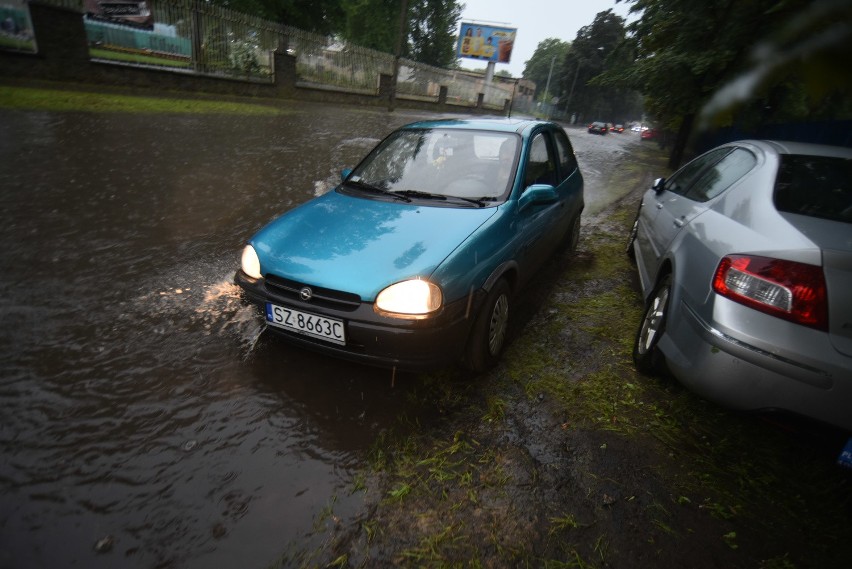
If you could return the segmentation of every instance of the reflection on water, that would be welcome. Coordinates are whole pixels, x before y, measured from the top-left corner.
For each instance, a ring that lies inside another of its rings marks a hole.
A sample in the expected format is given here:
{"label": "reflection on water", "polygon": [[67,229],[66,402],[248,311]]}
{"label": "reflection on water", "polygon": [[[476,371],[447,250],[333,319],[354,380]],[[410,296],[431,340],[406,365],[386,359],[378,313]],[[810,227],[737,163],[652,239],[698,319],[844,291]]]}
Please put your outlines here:
{"label": "reflection on water", "polygon": [[408,404],[404,380],[391,389],[388,372],[343,364],[294,349],[262,333],[265,325],[256,311],[243,305],[231,280],[244,241],[263,224],[281,212],[335,186],[342,168],[351,167],[392,127],[421,117],[403,114],[306,107],[287,117],[145,116],[0,111],[0,236],[4,245],[0,260],[0,402],[4,417],[0,427],[0,567],[210,567],[264,567],[279,557],[290,544],[306,545],[315,517],[332,503],[338,516],[357,506],[357,497],[349,497],[349,475],[376,436]]}

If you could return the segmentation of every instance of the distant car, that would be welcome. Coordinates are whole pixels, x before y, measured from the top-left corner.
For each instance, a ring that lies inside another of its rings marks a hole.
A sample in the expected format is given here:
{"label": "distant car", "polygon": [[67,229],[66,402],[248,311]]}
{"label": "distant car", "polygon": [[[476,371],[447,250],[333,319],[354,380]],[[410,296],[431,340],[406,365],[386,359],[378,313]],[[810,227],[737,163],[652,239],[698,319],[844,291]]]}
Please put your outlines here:
{"label": "distant car", "polygon": [[603,122],[597,122],[597,121],[590,124],[588,128],[588,132],[594,134],[607,134],[608,130],[607,124]]}
{"label": "distant car", "polygon": [[643,140],[653,140],[659,138],[659,130],[652,128],[647,128],[641,132],[640,137]]}
{"label": "distant car", "polygon": [[443,367],[458,361],[477,373],[495,364],[504,346],[514,295],[554,253],[575,249],[579,236],[584,184],[571,143],[564,130],[553,122],[479,119],[420,122],[398,129],[381,142],[354,170],[344,170],[340,186],[280,216],[250,239],[234,279],[250,300],[259,305],[270,329],[295,344],[337,357],[387,367],[415,370]]}
{"label": "distant car", "polygon": [[634,256],[647,309],[636,335],[633,356],[637,369],[650,374],[665,368],[694,392],[710,400],[738,410],[786,410],[852,431],[852,149],[772,141],[742,141],[720,146],[691,161],[667,179],[659,179],[643,197],[627,250]]}
{"label": "distant car", "polygon": [[639,125],[635,125],[631,127],[631,131],[636,132],[640,132],[642,131],[642,127],[639,126]]}
{"label": "distant car", "polygon": [[624,126],[620,124],[615,124],[610,130],[613,132],[619,133],[623,133],[624,131]]}

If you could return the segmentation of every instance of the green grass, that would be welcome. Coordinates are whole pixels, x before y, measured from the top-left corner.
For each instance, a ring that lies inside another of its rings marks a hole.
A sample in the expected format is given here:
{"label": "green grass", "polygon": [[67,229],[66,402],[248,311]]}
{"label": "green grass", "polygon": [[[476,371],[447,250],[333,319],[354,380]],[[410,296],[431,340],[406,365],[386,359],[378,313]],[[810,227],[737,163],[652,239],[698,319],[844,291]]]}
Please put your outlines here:
{"label": "green grass", "polygon": [[106,93],[10,86],[0,86],[0,108],[24,110],[51,111],[57,112],[62,111],[121,113],[167,113],[192,114],[271,115],[285,114],[291,111],[272,105],[225,101],[170,97],[151,97]]}
{"label": "green grass", "polygon": [[[755,534],[774,536],[778,526],[807,519],[807,536],[814,559],[832,559],[831,549],[851,527],[843,520],[851,501],[843,496],[830,465],[811,464],[784,432],[768,429],[765,424],[705,402],[669,379],[637,375],[631,360],[633,336],[642,311],[641,298],[630,282],[635,269],[624,252],[624,242],[636,208],[625,202],[605,224],[587,234],[580,257],[568,264],[549,295],[549,304],[510,345],[500,368],[476,388],[470,379],[446,373],[424,377],[416,398],[431,401],[450,416],[467,417],[462,423],[478,422],[498,432],[512,419],[511,411],[520,397],[533,406],[545,400],[566,431],[591,431],[632,440],[659,454],[661,463],[654,473],[664,479],[671,495],[645,507],[644,518],[659,541],[686,539],[691,530],[679,524],[682,511],[696,511],[725,529],[711,537],[739,554],[748,538],[753,548]],[[586,526],[587,519],[567,510],[547,518],[546,539],[551,554],[541,559],[523,542],[503,543],[503,528],[488,531],[467,522],[473,513],[487,510],[517,491],[516,469],[507,472],[504,466],[518,460],[507,448],[477,442],[474,432],[419,427],[398,438],[387,432],[377,443],[372,467],[385,473],[389,482],[381,509],[389,512],[388,520],[398,520],[411,511],[424,531],[420,540],[403,551],[399,560],[404,566],[455,567],[462,558],[472,567],[500,559],[506,566],[530,564],[542,567],[603,567],[618,561],[607,526]],[[761,568],[793,569],[798,565],[781,551],[760,564]],[[394,527],[379,522],[369,533],[393,540]],[[488,557],[475,544],[488,543],[496,553]],[[580,536],[592,539],[593,545],[576,543]],[[511,523],[511,513],[499,523]]]}

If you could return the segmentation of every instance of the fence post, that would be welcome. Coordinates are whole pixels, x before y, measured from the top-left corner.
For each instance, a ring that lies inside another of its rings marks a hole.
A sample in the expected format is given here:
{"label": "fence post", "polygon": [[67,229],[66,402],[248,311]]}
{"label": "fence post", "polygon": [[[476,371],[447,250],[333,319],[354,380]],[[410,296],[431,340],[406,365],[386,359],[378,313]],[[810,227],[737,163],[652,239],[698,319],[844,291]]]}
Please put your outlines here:
{"label": "fence post", "polygon": [[191,4],[191,25],[192,65],[196,73],[205,71],[203,48],[203,33],[204,25],[202,15],[199,9],[197,0],[193,0]]}
{"label": "fence post", "polygon": [[47,4],[32,2],[29,6],[30,14],[35,34],[38,52],[50,59],[69,61],[89,61],[89,54],[88,41],[82,16],[80,12]]}

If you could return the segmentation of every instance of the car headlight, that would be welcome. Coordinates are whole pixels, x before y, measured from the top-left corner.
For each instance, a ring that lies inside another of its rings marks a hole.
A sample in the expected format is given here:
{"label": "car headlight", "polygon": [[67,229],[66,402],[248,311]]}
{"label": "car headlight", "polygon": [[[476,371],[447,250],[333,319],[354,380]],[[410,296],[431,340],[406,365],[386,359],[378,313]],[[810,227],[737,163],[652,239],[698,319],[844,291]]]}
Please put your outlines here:
{"label": "car headlight", "polygon": [[241,260],[241,267],[243,272],[250,277],[257,279],[261,278],[260,265],[259,259],[254,249],[251,245],[247,245],[243,250]]}
{"label": "car headlight", "polygon": [[388,287],[380,292],[376,299],[374,307],[377,312],[384,315],[405,318],[421,318],[427,316],[440,308],[442,304],[442,294],[439,286],[424,280],[414,279],[397,283]]}

